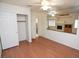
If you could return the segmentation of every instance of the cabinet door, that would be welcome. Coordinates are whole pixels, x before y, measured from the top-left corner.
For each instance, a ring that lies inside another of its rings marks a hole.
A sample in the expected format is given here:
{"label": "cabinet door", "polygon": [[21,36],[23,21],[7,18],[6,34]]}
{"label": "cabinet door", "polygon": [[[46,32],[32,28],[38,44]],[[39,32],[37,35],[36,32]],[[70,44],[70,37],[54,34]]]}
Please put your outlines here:
{"label": "cabinet door", "polygon": [[16,14],[12,13],[5,12],[1,12],[0,19],[0,32],[2,43],[3,49],[4,49],[16,46],[17,45],[19,45],[18,37],[17,28],[17,24],[16,20],[17,22],[16,18]]}
{"label": "cabinet door", "polygon": [[64,30],[64,32],[72,33],[72,25],[65,25]]}

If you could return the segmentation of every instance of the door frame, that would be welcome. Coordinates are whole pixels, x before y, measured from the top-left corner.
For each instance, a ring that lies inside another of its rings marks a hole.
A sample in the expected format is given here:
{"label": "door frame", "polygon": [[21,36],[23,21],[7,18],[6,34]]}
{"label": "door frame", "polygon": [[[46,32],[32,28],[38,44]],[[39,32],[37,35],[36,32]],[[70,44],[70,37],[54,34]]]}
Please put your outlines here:
{"label": "door frame", "polygon": [[[26,36],[27,37],[27,40],[29,38],[29,35],[28,36],[29,32],[28,32],[28,15],[24,15],[24,14],[17,14],[17,19],[18,19],[18,15],[23,16],[25,17],[25,21],[19,21],[17,20],[17,28],[18,28],[18,22],[25,22],[26,25],[25,25],[25,27],[27,30],[26,31],[27,31]],[[19,33],[18,33],[18,37],[19,37]],[[18,39],[20,43],[20,40]],[[21,40],[21,41],[24,41],[24,40]],[[17,29],[17,31],[19,30]],[[27,26],[27,27],[26,26]],[[27,41],[28,41],[28,40]]]}

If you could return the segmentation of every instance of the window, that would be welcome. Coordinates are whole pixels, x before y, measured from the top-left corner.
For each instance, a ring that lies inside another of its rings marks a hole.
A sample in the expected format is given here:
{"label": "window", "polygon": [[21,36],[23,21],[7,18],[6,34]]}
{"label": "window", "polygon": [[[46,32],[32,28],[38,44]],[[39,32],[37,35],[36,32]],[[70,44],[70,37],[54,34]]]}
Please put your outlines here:
{"label": "window", "polygon": [[75,20],[75,28],[78,28],[78,20]]}
{"label": "window", "polygon": [[55,26],[55,20],[49,20],[48,23],[49,21],[49,26]]}

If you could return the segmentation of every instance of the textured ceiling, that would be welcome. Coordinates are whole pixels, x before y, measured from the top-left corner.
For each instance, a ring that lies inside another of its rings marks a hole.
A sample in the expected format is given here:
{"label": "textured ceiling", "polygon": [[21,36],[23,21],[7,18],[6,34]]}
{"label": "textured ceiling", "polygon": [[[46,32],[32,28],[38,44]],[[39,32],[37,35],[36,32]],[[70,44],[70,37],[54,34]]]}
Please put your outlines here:
{"label": "textured ceiling", "polygon": [[[79,9],[79,0],[48,0],[52,6],[52,8],[56,9],[57,11],[61,11],[62,10],[64,12],[69,12],[73,11],[71,12],[78,11]],[[34,10],[41,10],[40,7],[41,5],[40,4],[42,0],[0,0],[0,2],[2,2],[16,5],[25,6],[29,5],[33,7],[31,8]]]}

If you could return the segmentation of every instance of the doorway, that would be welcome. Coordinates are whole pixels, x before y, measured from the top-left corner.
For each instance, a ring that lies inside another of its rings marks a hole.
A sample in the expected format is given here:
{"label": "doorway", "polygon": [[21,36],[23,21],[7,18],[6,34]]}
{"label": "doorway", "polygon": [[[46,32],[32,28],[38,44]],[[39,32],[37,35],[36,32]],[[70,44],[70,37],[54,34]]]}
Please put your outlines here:
{"label": "doorway", "polygon": [[19,41],[29,40],[28,39],[28,21],[27,23],[28,19],[28,16],[27,15],[17,14],[17,21],[18,29],[18,33]]}

